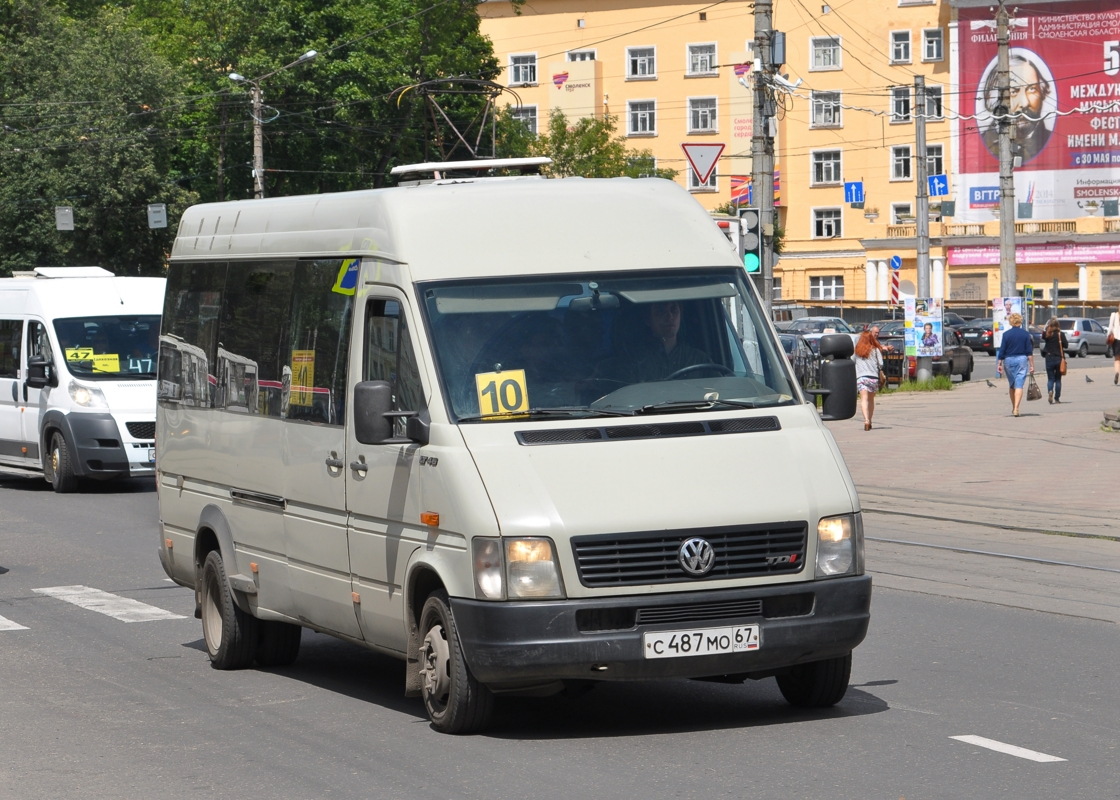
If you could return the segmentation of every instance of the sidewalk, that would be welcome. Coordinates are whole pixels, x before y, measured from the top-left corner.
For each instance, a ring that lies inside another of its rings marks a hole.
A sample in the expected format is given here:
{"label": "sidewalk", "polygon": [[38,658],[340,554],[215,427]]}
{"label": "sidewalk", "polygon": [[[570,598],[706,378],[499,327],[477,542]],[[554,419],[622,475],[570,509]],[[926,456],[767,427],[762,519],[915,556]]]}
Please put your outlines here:
{"label": "sidewalk", "polygon": [[979,354],[972,382],[954,384],[953,391],[881,394],[877,398],[872,431],[864,431],[860,412],[851,420],[826,423],[837,440],[858,489],[864,509],[916,518],[972,523],[1011,531],[1111,537],[1101,543],[1103,553],[1115,553],[1115,564],[1120,567],[1120,434],[1101,431],[1104,411],[1120,411],[1120,388],[1112,384],[1112,360],[1099,356],[1071,360],[1069,374],[1064,378],[1062,404],[1049,405],[1045,396],[1045,372],[1040,371],[1043,400],[1022,403],[1019,418],[1012,417],[1006,381],[995,377],[995,360]]}

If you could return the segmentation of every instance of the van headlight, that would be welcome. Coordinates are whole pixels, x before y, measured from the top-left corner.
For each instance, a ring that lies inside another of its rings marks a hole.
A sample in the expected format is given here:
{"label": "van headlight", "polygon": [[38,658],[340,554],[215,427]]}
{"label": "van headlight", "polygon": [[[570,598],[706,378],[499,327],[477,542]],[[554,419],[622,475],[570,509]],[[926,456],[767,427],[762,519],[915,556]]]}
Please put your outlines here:
{"label": "van headlight", "polygon": [[79,406],[89,408],[101,408],[108,407],[104,394],[99,388],[93,387],[71,380],[68,385],[68,391],[74,403]]}
{"label": "van headlight", "polygon": [[820,519],[817,526],[816,577],[821,578],[848,575],[858,575],[863,573],[863,536],[861,515],[859,513]]}
{"label": "van headlight", "polygon": [[478,598],[492,600],[515,599],[551,599],[562,598],[564,594],[554,546],[551,540],[543,538],[501,539],[475,538],[472,543],[476,592]]}

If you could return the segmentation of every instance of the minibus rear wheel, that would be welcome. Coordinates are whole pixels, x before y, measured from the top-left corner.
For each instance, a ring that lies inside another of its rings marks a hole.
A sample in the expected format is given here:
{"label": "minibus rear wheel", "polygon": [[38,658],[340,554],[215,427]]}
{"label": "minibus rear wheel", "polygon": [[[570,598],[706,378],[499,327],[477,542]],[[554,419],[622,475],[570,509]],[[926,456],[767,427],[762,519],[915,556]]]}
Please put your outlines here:
{"label": "minibus rear wheel", "polygon": [[421,613],[419,631],[422,636],[419,655],[422,698],[433,725],[439,731],[452,734],[471,733],[485,728],[492,714],[494,698],[491,692],[473,677],[466,663],[446,592],[439,590],[428,596]]}
{"label": "minibus rear wheel", "polygon": [[777,683],[784,698],[793,706],[823,708],[833,706],[841,700],[847,691],[851,671],[852,655],[849,653],[845,656],[799,665],[785,673],[777,675]]}
{"label": "minibus rear wheel", "polygon": [[212,549],[207,555],[203,567],[201,589],[201,616],[206,647],[213,667],[224,670],[241,669],[251,666],[255,658],[259,639],[258,620],[238,607],[234,601],[220,552]]}

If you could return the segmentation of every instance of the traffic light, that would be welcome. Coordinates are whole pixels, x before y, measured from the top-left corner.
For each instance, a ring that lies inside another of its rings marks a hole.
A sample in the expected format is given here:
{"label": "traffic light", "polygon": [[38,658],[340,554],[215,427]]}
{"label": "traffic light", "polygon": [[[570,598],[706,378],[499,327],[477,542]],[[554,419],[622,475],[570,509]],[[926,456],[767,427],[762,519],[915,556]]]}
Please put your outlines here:
{"label": "traffic light", "polygon": [[740,227],[740,251],[745,270],[749,273],[759,272],[761,268],[761,253],[763,241],[761,215],[757,208],[744,208],[739,211]]}

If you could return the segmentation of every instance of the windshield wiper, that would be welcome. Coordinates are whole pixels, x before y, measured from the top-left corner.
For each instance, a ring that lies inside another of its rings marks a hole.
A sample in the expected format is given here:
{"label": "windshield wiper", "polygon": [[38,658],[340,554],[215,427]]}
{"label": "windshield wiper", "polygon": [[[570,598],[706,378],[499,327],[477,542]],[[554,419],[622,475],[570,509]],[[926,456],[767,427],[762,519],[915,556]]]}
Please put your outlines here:
{"label": "windshield wiper", "polygon": [[733,408],[752,409],[780,404],[783,401],[779,398],[757,402],[744,400],[719,398],[708,400],[687,400],[669,401],[643,406],[635,410],[634,414],[643,414],[663,412],[679,412],[711,410],[721,406]]}
{"label": "windshield wiper", "polygon": [[617,410],[592,408],[584,406],[572,406],[570,407],[552,407],[532,408],[526,411],[507,414],[462,416],[458,418],[458,422],[492,421],[507,419],[540,419],[553,417],[574,418],[583,418],[632,416],[635,412],[631,410],[621,411]]}

